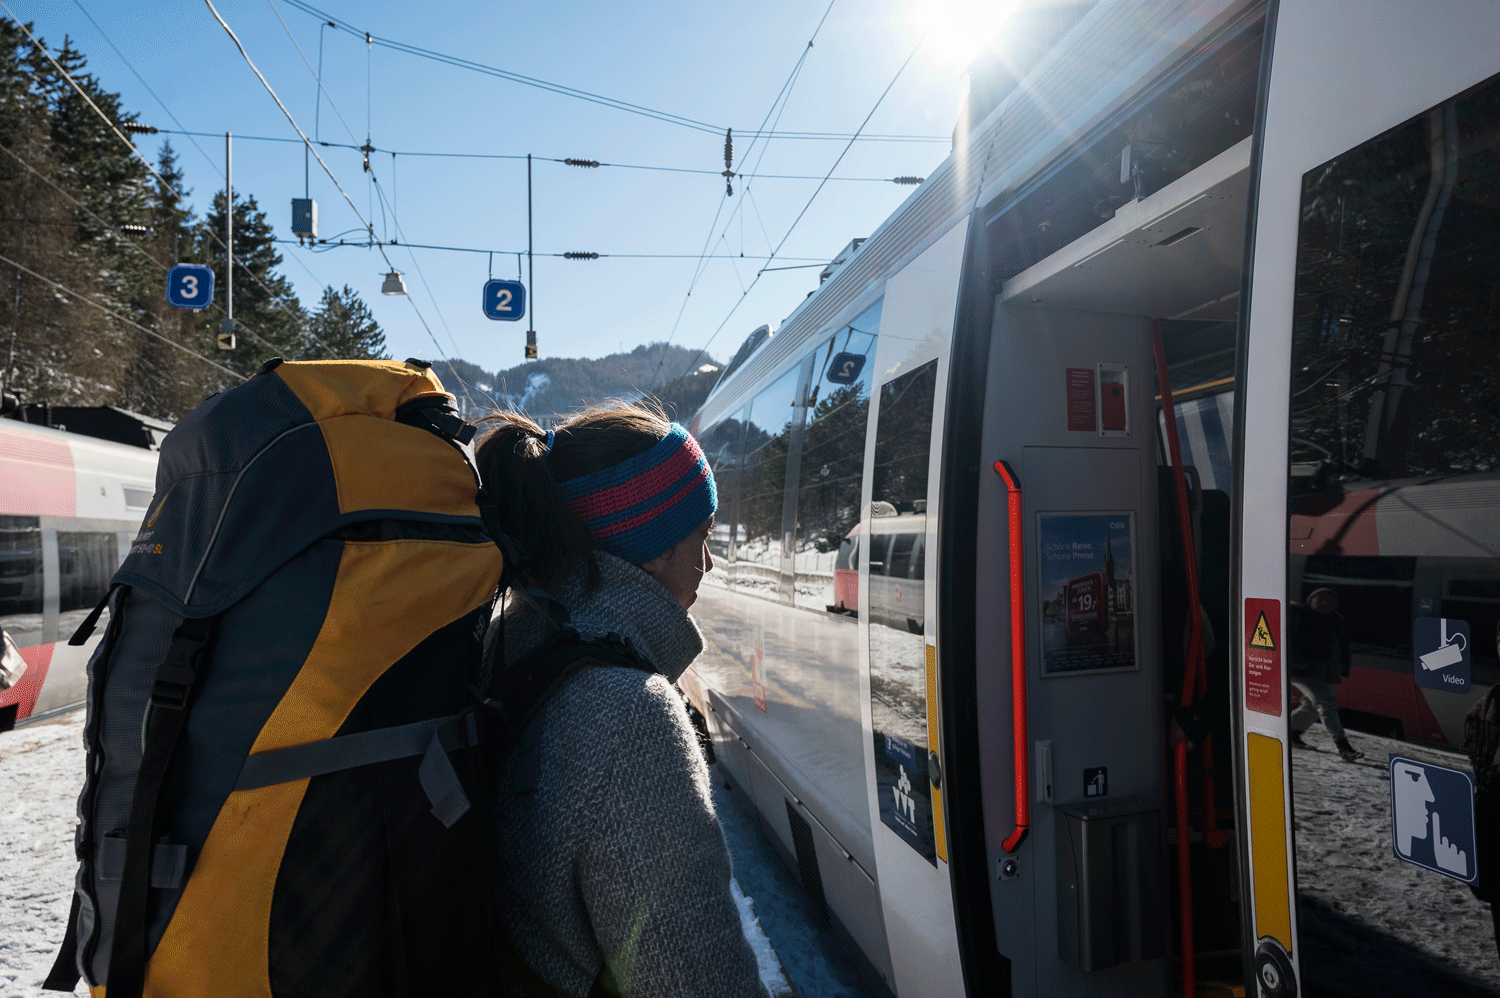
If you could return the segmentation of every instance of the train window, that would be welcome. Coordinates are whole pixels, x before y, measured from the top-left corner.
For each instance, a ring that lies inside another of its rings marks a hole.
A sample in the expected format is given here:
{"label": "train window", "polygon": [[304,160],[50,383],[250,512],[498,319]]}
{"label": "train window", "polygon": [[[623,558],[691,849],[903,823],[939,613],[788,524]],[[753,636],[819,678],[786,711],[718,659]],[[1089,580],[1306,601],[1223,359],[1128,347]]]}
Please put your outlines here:
{"label": "train window", "polygon": [[92,610],[105,594],[110,579],[119,565],[118,541],[116,533],[82,532],[58,532],[59,571],[59,610],[63,613]]}
{"label": "train window", "polygon": [[[1415,743],[1393,748],[1395,753],[1451,769],[1469,769],[1462,746],[1466,712],[1499,676],[1490,648],[1497,609],[1483,580],[1500,578],[1500,449],[1500,226],[1500,76],[1307,172],[1302,181],[1290,373],[1291,452],[1287,471],[1294,525],[1286,596],[1301,618],[1288,640],[1291,676],[1305,700],[1287,719],[1302,743],[1290,753],[1304,992],[1370,993],[1389,990],[1391,980],[1422,981],[1429,994],[1491,993],[1499,982],[1489,915],[1464,886],[1500,862],[1475,835],[1465,794],[1436,799],[1427,782],[1392,814],[1391,748],[1357,729],[1443,746],[1441,754]],[[1454,664],[1416,647],[1432,631],[1416,618],[1450,616],[1469,624],[1472,682],[1446,682],[1422,671]],[[1366,856],[1366,869],[1353,878],[1339,857]],[[1445,776],[1406,764],[1436,787]],[[1299,631],[1322,636],[1299,647]],[[1320,588],[1337,598],[1309,599]]]}
{"label": "train window", "polygon": [[889,534],[871,534],[870,539],[868,558],[868,563],[871,574],[884,576],[889,574],[889,566],[888,561],[891,537]]}
{"label": "train window", "polygon": [[893,578],[907,579],[911,574],[913,555],[913,550],[917,537],[915,533],[902,533],[893,536],[886,574]]}
{"label": "train window", "polygon": [[744,526],[744,540],[738,551],[735,572],[737,586],[773,597],[779,592],[783,549],[783,528],[788,463],[794,430],[799,428],[804,408],[798,405],[797,393],[803,365],[798,365],[787,372],[753,400],[746,425],[740,519]]}
{"label": "train window", "polygon": [[742,412],[739,417],[725,419],[699,434],[697,438],[715,478],[719,506],[714,529],[709,539],[710,550],[715,560],[715,567],[704,579],[725,586],[732,584],[731,570],[733,562],[737,529],[737,505],[741,473],[744,421]]}
{"label": "train window", "polygon": [[38,517],[16,516],[0,516],[0,624],[19,646],[26,647],[40,643],[42,631],[43,595],[43,567],[40,522]]}
{"label": "train window", "polygon": [[924,613],[924,584],[899,571],[903,558],[909,571],[916,535],[925,533],[937,366],[933,360],[881,386],[872,472],[868,603],[869,615],[870,701],[881,821],[919,854],[935,864],[936,854],[928,768],[928,673]]}
{"label": "train window", "polygon": [[870,398],[869,385],[871,363],[862,364],[851,381],[834,364],[834,358],[849,355],[873,359],[882,307],[878,301],[814,352],[812,378],[807,401],[809,421],[804,433],[799,471],[795,552],[795,603],[800,606],[853,612],[857,597],[851,580],[837,578],[838,571],[858,571],[857,557],[848,567],[835,563],[835,556],[854,535],[858,521]]}

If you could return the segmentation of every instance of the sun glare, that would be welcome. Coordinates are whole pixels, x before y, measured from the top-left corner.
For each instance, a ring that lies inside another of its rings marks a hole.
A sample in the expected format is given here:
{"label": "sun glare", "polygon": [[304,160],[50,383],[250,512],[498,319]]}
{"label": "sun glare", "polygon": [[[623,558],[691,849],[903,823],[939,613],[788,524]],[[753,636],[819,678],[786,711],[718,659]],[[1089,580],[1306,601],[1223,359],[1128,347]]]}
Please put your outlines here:
{"label": "sun glare", "polygon": [[1016,5],[1016,0],[916,0],[915,17],[922,29],[928,31],[925,47],[934,59],[955,70],[963,70],[996,35]]}

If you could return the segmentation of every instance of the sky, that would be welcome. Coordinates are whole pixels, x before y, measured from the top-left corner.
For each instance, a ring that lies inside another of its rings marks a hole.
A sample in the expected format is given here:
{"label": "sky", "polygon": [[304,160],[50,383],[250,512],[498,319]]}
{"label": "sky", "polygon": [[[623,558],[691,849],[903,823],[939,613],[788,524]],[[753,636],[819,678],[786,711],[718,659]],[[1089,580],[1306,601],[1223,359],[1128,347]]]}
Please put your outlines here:
{"label": "sky", "polygon": [[[491,275],[526,282],[541,357],[597,357],[667,339],[725,361],[755,326],[778,323],[818,284],[818,264],[830,260],[853,238],[867,236],[916,190],[887,178],[927,175],[946,157],[975,40],[993,36],[995,4],[979,4],[988,22],[949,0],[854,0],[742,3],[660,0],[651,3],[440,1],[425,4],[315,0],[314,6],[362,32],[705,123],[711,131],[685,127],[373,45],[281,0],[215,0],[215,5],[302,130],[325,141],[376,147],[368,174],[354,148],[317,149],[352,205],[314,159],[306,172],[298,135],[204,3],[96,0],[4,0],[55,50],[67,34],[88,57],[90,71],[147,125],[209,134],[141,136],[136,145],[153,160],[163,139],[171,140],[200,215],[224,182],[225,131],[232,132],[234,190],[254,196],[281,238],[291,240],[291,199],[309,194],[319,205],[319,236],[364,242],[363,215],[383,240],[498,251],[491,255],[389,246],[384,253],[405,278],[407,297],[380,294],[387,263],[377,248],[282,246],[282,272],[310,308],[327,285],[350,285],[372,306],[393,357],[461,357],[491,371],[522,363],[528,322],[489,321],[480,310],[483,285]],[[778,131],[933,137],[935,142],[742,138],[779,113]],[[533,273],[516,258],[528,248],[526,161],[471,157],[531,154]],[[734,128],[734,170],[767,175],[734,178],[734,195],[725,195],[723,130]],[[714,171],[700,174],[613,167],[582,169],[551,161],[571,157],[625,165]],[[571,261],[541,254],[569,252],[679,256]],[[776,103],[800,59],[802,63],[786,99]],[[415,153],[463,153],[472,158],[420,156]]]}

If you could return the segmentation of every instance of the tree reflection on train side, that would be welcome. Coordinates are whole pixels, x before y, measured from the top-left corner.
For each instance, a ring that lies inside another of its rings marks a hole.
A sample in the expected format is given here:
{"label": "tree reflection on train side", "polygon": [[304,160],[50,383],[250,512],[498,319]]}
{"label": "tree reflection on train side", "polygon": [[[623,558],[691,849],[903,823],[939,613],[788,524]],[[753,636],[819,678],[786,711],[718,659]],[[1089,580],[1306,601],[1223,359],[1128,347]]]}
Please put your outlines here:
{"label": "tree reflection on train side", "polygon": [[858,612],[857,565],[848,564],[856,539],[869,404],[870,363],[865,363],[849,380],[831,365],[838,355],[874,356],[883,302],[877,301],[844,329],[813,351],[811,380],[806,402],[807,419],[797,484],[797,516],[794,562],[795,566],[795,605],[850,614]]}
{"label": "tree reflection on train side", "polygon": [[706,582],[723,586],[732,585],[732,569],[738,525],[737,517],[744,435],[744,422],[742,413],[736,418],[725,419],[699,434],[698,439],[715,480],[718,495],[719,507],[708,543],[715,562],[713,570],[704,577]]}
{"label": "tree reflection on train side", "polygon": [[[923,584],[891,575],[896,559],[902,559],[909,576],[917,529],[926,534],[926,511],[937,364],[934,360],[882,386],[876,428],[869,521],[863,526],[870,543],[865,560],[869,581],[870,701],[880,819],[924,858],[937,863],[928,764],[929,741],[928,716],[928,668],[921,597],[911,598],[913,584],[919,594]],[[898,530],[898,522],[911,527]]]}
{"label": "tree reflection on train side", "polygon": [[[1500,607],[1500,218],[1500,78],[1494,78],[1307,173],[1303,178],[1292,357],[1288,601],[1301,601],[1319,587],[1336,592],[1351,644],[1350,674],[1336,689],[1346,720],[1355,726],[1457,749],[1466,712],[1499,676],[1488,649],[1472,683],[1422,687],[1415,681],[1413,635],[1417,617],[1462,619],[1473,635],[1492,634]],[[1385,764],[1344,764],[1317,727],[1291,759],[1304,984],[1308,993],[1381,993],[1398,983],[1404,994],[1500,993],[1500,972],[1489,914],[1460,881],[1396,860],[1391,845],[1391,790]],[[1476,855],[1462,825],[1426,799],[1406,834]],[[1457,754],[1405,747],[1401,754],[1453,768],[1469,768]],[[1366,753],[1384,759],[1386,746],[1367,742]],[[1479,851],[1480,868],[1500,861]]]}
{"label": "tree reflection on train side", "polygon": [[755,398],[749,409],[744,446],[744,469],[739,507],[744,539],[737,547],[734,577],[739,588],[775,599],[782,594],[782,566],[784,558],[783,527],[786,497],[787,464],[794,432],[799,430],[804,407],[798,404],[797,393],[802,374],[802,364],[789,370]]}

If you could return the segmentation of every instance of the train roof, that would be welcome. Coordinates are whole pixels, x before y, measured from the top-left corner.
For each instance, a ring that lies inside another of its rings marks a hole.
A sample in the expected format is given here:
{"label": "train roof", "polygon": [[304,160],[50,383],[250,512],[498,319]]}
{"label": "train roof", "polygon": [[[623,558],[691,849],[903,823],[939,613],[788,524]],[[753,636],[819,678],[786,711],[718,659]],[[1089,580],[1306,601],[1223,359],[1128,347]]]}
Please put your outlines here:
{"label": "train roof", "polygon": [[154,451],[158,450],[162,440],[176,424],[113,406],[56,406],[34,402],[21,408],[9,418],[31,425],[79,434]]}

